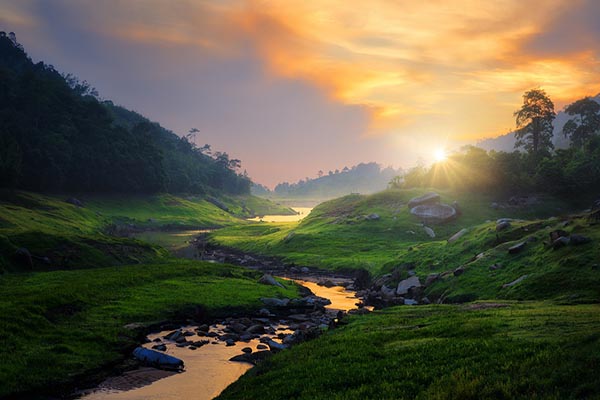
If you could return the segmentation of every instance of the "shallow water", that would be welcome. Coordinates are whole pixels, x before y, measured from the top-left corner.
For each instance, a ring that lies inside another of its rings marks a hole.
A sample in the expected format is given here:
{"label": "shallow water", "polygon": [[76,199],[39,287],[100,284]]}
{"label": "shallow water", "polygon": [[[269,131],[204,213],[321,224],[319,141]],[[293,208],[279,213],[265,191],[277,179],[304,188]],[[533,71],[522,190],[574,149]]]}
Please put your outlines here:
{"label": "shallow water", "polygon": [[[163,341],[167,346],[166,353],[181,359],[185,362],[185,371],[180,373],[167,372],[151,368],[141,368],[106,380],[90,393],[81,398],[87,400],[158,400],[185,399],[208,400],[215,398],[229,385],[234,382],[248,370],[252,368],[252,364],[228,361],[231,357],[241,354],[244,347],[250,347],[255,352],[260,343],[257,338],[247,342],[238,342],[233,346],[226,346],[224,342],[211,339],[211,343],[194,350],[184,347],[177,347],[174,342]],[[306,286],[317,296],[330,299],[332,304],[325,308],[333,311],[338,310],[347,311],[355,308],[358,301],[353,292],[339,286],[328,288],[320,286],[313,282],[296,280],[300,284]],[[292,333],[285,325],[274,324],[273,327],[277,332]],[[150,340],[162,337],[172,331],[165,331],[147,335]],[[222,332],[223,325],[211,325],[211,331]],[[207,337],[189,337],[189,341],[207,339]],[[181,328],[186,331],[194,331],[194,325]],[[144,343],[144,347],[151,348],[156,342]]]}
{"label": "shallow water", "polygon": [[252,221],[275,222],[295,222],[301,220],[310,214],[313,208],[314,207],[290,207],[299,214],[293,215],[267,215],[260,217],[256,217],[248,220]]}

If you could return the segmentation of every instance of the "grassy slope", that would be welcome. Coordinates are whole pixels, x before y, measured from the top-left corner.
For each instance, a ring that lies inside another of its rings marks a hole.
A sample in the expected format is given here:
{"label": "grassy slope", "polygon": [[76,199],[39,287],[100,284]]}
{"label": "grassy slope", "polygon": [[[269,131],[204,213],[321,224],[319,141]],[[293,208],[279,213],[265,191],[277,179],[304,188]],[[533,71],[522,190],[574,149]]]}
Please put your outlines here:
{"label": "grassy slope", "polygon": [[123,352],[137,343],[139,331],[127,329],[124,325],[137,322],[145,325],[178,316],[195,316],[195,306],[201,305],[206,311],[206,317],[258,307],[260,296],[296,296],[295,288],[280,289],[256,283],[257,273],[243,269],[198,262],[174,260],[155,265],[127,266],[80,270],[43,272],[24,274],[6,274],[0,277],[0,345],[3,355],[0,359],[0,396],[11,393],[38,389],[71,381],[82,373],[119,360]]}
{"label": "grassy slope", "polygon": [[[3,355],[0,360],[0,396],[71,382],[80,375],[122,359],[122,352],[137,343],[139,332],[126,329],[124,325],[137,321],[145,325],[179,315],[194,316],[195,306],[202,305],[208,315],[222,314],[227,311],[257,308],[260,296],[296,296],[296,288],[281,290],[256,283],[256,273],[232,267],[173,259],[165,249],[139,240],[113,237],[104,233],[107,226],[114,224],[132,224],[150,229],[211,227],[246,223],[234,214],[252,213],[251,206],[269,210],[272,203],[247,197],[219,199],[229,207],[231,214],[202,199],[186,199],[170,195],[159,195],[144,197],[80,197],[86,207],[80,208],[64,202],[65,196],[48,196],[19,191],[1,191],[0,196],[0,267],[5,273],[0,275],[0,341]],[[14,262],[14,253],[18,247],[27,247],[34,256],[51,258],[50,265],[35,259],[33,272]],[[278,205],[272,211],[281,211]]]}
{"label": "grassy slope", "polygon": [[[441,193],[446,203],[457,199],[464,214],[454,221],[433,227],[438,237],[430,239],[420,225],[420,221],[411,215],[406,205],[409,199],[423,192],[412,191],[387,191],[369,196],[352,195],[324,203],[313,210],[309,217],[299,223],[276,224],[268,223],[229,227],[213,233],[212,240],[225,245],[239,248],[252,252],[278,255],[290,262],[330,269],[366,268],[376,275],[386,273],[404,265],[411,265],[423,281],[431,273],[441,273],[465,266],[465,273],[457,277],[451,274],[427,289],[427,294],[436,299],[443,296],[449,301],[470,301],[478,299],[508,298],[513,299],[539,299],[558,298],[571,302],[600,301],[600,272],[591,268],[595,264],[600,264],[596,243],[600,242],[600,228],[592,225],[584,218],[569,218],[567,227],[564,220],[547,218],[564,212],[568,206],[552,198],[541,199],[538,205],[526,209],[495,210],[490,207],[491,199],[480,195],[464,195],[458,198],[450,193]],[[593,243],[551,251],[542,244],[551,230],[560,229],[590,237]],[[495,220],[502,217],[531,219],[513,223],[511,228],[496,234]],[[507,248],[527,238],[533,240],[521,254],[508,255]],[[446,240],[463,227],[470,231],[456,242],[449,244]],[[529,275],[521,284],[503,290],[502,286],[524,275]],[[365,220],[364,216],[375,212],[382,217],[378,221]],[[490,272],[489,266],[499,262],[503,268]],[[473,262],[473,257],[483,252],[485,256]]]}
{"label": "grassy slope", "polygon": [[80,198],[86,206],[82,209],[64,202],[65,196],[47,196],[19,191],[0,191],[0,270],[13,270],[21,268],[14,263],[13,254],[17,248],[26,247],[33,255],[50,258],[52,264],[48,265],[34,259],[34,269],[77,268],[148,262],[165,257],[166,253],[161,249],[143,242],[125,238],[116,238],[103,233],[106,227],[112,224],[122,225],[131,224],[144,229],[160,229],[211,228],[246,223],[237,216],[248,216],[254,213],[252,206],[260,211],[283,212],[287,209],[264,200],[249,196],[223,198],[232,213],[227,213],[206,200],[195,198],[186,199],[170,195],[158,195],[142,197],[128,197],[84,196]]}
{"label": "grassy slope", "polygon": [[[558,213],[567,206],[554,199],[543,199],[541,205],[530,209],[514,210],[494,210],[490,208],[491,198],[481,195],[441,193],[443,201],[451,202],[457,199],[464,213],[459,219],[434,227],[438,238],[430,239],[420,227],[420,221],[411,215],[406,205],[409,199],[423,193],[422,189],[395,191],[390,190],[367,196],[351,195],[323,203],[314,209],[310,215],[299,223],[266,223],[243,226],[235,226],[217,231],[213,236],[216,242],[246,250],[284,256],[291,261],[327,268],[366,268],[376,273],[382,269],[385,263],[416,243],[444,240],[460,229],[510,215],[517,218],[534,218],[547,217]],[[362,217],[376,212],[381,218],[377,221],[368,221]],[[295,236],[289,240],[284,240],[291,231]]]}
{"label": "grassy slope", "polygon": [[[347,326],[281,354],[248,374],[224,392],[222,399],[247,398],[339,399],[370,398],[442,399],[517,398],[600,398],[600,382],[596,376],[600,360],[600,306],[579,303],[600,303],[600,255],[597,250],[600,239],[600,229],[583,217],[548,218],[563,214],[569,207],[553,199],[545,199],[529,209],[492,210],[489,206],[492,199],[477,195],[456,196],[442,192],[444,202],[459,201],[464,216],[447,224],[435,226],[436,239],[429,238],[408,211],[406,201],[423,192],[411,191],[387,191],[370,196],[349,196],[322,204],[300,224],[260,224],[226,228],[213,234],[213,240],[230,246],[282,256],[289,261],[329,268],[366,268],[377,275],[399,269],[401,280],[413,267],[421,279],[434,272],[450,272],[425,290],[428,297],[460,302],[481,299],[509,299],[507,308],[476,309],[474,305],[444,305],[391,308],[362,317],[353,317]],[[552,250],[543,246],[549,232],[558,228],[591,237],[592,243]],[[504,217],[528,219],[514,222],[510,228],[497,234],[495,220]],[[525,239],[531,240],[520,254],[509,255],[507,248]],[[455,243],[447,244],[447,239],[464,227],[469,232]],[[519,284],[506,288],[501,286],[524,275],[529,276]],[[380,220],[368,221],[362,217],[372,213],[380,214]],[[457,277],[450,273],[460,265],[465,272]],[[527,299],[547,300],[543,303],[514,302]],[[499,262],[503,268],[491,271],[488,267]]]}
{"label": "grassy slope", "polygon": [[313,341],[302,344],[273,358],[247,374],[227,389],[218,399],[485,399],[540,398],[547,399],[600,398],[600,381],[597,376],[600,357],[600,307],[596,305],[562,306],[524,303],[512,304],[506,308],[475,310],[471,306],[398,307],[351,319],[350,324]]}

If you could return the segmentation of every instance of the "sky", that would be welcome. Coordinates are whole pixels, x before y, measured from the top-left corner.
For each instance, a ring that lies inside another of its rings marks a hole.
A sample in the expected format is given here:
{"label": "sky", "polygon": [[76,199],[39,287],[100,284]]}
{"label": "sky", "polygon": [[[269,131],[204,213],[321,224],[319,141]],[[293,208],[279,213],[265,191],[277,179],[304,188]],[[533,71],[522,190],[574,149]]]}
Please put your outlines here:
{"label": "sky", "polygon": [[430,161],[441,146],[451,150],[480,139],[505,134],[514,128],[513,112],[520,107],[523,92],[533,88],[544,88],[559,109],[579,98],[600,93],[600,2],[592,0],[454,0],[374,0],[366,1],[254,0],[0,0],[0,30],[13,31],[32,59],[54,65],[59,71],[72,73],[90,82],[103,97],[140,113],[181,135],[197,127],[196,141],[237,157],[254,181],[271,186],[283,181],[292,181],[363,162],[376,161],[384,166],[405,167]]}

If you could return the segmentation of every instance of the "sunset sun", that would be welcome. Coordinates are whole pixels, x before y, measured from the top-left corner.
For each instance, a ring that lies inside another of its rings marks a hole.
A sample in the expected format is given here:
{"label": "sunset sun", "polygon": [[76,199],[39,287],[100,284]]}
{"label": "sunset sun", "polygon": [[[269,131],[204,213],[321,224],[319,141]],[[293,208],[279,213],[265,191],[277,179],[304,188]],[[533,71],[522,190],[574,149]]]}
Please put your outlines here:
{"label": "sunset sun", "polygon": [[434,160],[437,162],[442,162],[446,160],[447,156],[446,152],[443,148],[439,148],[434,151]]}

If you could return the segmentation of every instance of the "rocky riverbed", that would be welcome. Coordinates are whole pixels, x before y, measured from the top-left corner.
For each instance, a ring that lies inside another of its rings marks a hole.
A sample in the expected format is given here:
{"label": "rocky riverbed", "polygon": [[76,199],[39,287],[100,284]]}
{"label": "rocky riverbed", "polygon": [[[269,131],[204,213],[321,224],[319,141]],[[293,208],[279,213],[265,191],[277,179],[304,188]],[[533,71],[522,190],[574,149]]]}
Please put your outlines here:
{"label": "rocky riverbed", "polygon": [[[185,367],[183,372],[165,371],[141,364],[137,368],[107,379],[94,389],[80,393],[86,400],[105,399],[177,399],[181,398],[212,399],[251,367],[261,362],[273,354],[315,337],[341,323],[346,312],[354,312],[360,300],[355,297],[355,293],[341,286],[319,286],[315,282],[301,281],[311,287],[318,295],[305,288],[301,299],[262,298],[263,307],[250,316],[225,318],[206,324],[187,325],[174,329],[169,325],[165,325],[156,332],[149,334],[142,346],[183,360]],[[267,275],[260,279],[266,284],[277,284],[276,280]]]}

